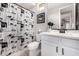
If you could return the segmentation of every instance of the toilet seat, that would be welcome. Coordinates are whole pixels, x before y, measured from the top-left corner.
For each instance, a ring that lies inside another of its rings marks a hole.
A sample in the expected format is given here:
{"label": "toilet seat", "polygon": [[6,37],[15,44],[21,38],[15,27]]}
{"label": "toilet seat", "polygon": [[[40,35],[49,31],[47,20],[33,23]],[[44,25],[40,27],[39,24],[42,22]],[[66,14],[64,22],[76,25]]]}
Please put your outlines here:
{"label": "toilet seat", "polygon": [[40,35],[38,33],[36,36],[36,41],[32,42],[27,45],[29,51],[29,55],[32,56],[37,56],[39,54],[40,50],[39,49],[39,45],[41,41],[40,40]]}
{"label": "toilet seat", "polygon": [[30,50],[38,48],[40,42],[35,42],[37,41],[33,42],[32,42],[28,44],[28,49]]}

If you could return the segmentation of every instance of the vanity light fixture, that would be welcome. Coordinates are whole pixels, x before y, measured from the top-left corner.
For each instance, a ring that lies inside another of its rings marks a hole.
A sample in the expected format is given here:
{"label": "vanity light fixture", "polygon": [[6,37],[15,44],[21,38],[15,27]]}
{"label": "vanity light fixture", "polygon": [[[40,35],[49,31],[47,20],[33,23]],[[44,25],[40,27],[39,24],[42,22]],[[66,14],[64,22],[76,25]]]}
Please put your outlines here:
{"label": "vanity light fixture", "polygon": [[46,5],[46,3],[33,3],[33,5],[38,9],[36,10],[41,11],[45,9]]}
{"label": "vanity light fixture", "polygon": [[39,10],[41,11],[45,9],[46,5],[45,3],[41,3],[39,6]]}

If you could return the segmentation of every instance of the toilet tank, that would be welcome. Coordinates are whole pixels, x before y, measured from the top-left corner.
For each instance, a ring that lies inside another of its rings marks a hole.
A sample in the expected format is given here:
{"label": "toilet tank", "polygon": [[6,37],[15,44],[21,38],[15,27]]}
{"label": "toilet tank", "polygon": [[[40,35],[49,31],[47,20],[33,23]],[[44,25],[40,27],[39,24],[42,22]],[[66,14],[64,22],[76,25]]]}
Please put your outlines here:
{"label": "toilet tank", "polygon": [[41,37],[40,34],[36,34],[36,41],[40,41],[39,42],[41,41]]}

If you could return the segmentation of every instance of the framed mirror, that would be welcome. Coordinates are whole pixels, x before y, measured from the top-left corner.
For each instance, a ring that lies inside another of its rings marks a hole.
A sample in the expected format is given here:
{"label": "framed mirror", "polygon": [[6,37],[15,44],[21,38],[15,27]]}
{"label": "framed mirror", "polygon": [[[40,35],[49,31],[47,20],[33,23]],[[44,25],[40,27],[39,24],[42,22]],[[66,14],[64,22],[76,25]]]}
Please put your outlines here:
{"label": "framed mirror", "polygon": [[[58,30],[62,29],[73,30],[75,29],[75,7],[74,3],[48,3],[47,12],[48,19],[48,23],[51,22],[55,25],[52,26],[52,30]],[[49,29],[49,26],[48,27]]]}

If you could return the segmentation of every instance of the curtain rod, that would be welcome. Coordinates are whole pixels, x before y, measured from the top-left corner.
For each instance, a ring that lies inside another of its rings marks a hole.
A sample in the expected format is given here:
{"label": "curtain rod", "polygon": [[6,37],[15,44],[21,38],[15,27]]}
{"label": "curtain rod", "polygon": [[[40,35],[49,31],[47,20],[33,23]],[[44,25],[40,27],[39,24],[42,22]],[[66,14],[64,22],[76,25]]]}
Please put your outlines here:
{"label": "curtain rod", "polygon": [[16,3],[12,3],[18,5],[20,7],[30,11],[32,13],[36,13],[32,11]]}

